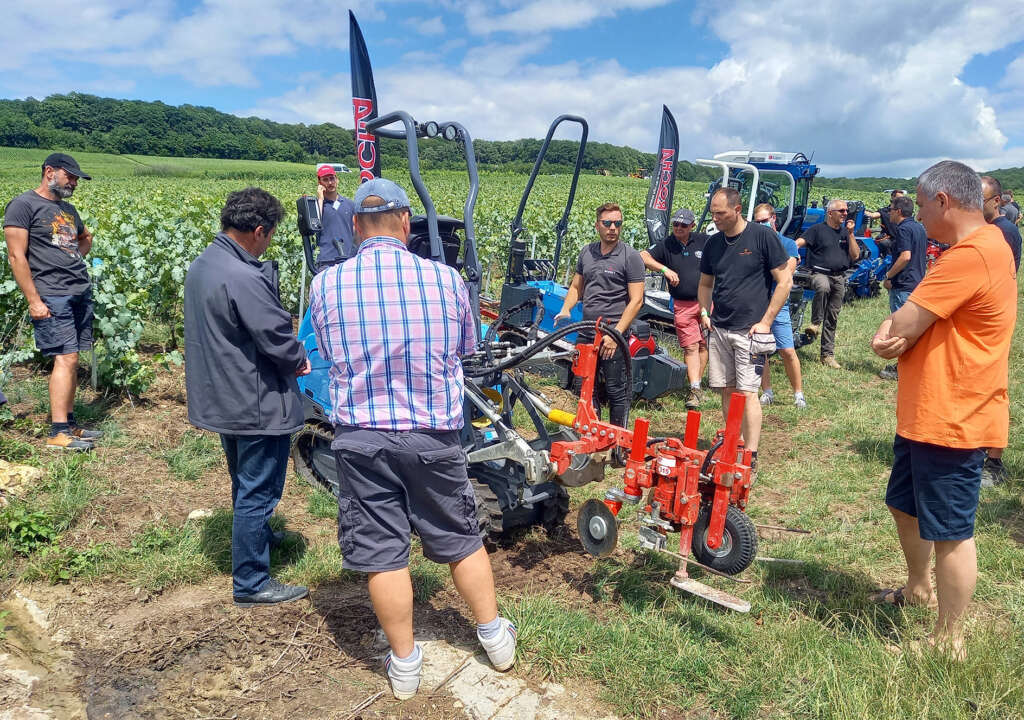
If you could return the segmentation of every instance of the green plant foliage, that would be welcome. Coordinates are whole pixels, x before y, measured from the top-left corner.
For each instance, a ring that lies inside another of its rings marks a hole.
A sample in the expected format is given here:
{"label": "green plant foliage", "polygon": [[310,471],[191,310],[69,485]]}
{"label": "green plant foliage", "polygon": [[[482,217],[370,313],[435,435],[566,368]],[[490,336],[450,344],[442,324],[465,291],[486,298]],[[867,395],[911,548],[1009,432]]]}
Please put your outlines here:
{"label": "green plant foliage", "polygon": [[56,539],[58,532],[50,516],[45,512],[38,510],[31,511],[19,504],[11,504],[0,516],[0,531],[15,552],[28,556],[38,548],[51,543]]}

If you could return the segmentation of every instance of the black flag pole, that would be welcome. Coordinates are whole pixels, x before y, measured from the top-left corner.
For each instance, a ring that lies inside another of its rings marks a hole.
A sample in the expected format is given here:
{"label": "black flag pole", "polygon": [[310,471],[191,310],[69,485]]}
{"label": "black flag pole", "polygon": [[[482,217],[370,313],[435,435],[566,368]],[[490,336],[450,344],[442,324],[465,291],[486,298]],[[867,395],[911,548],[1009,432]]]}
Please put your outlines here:
{"label": "black flag pole", "polygon": [[669,219],[671,213],[679,150],[679,137],[676,123],[667,106],[663,106],[659,148],[656,158],[656,166],[652,171],[649,191],[645,207],[645,220],[649,241],[652,246],[666,237],[670,232]]}
{"label": "black flag pole", "polygon": [[350,9],[350,68],[356,152],[360,173],[360,183],[381,176],[379,139],[366,131],[367,123],[378,116],[377,101],[371,66],[367,49],[362,33],[354,15]]}

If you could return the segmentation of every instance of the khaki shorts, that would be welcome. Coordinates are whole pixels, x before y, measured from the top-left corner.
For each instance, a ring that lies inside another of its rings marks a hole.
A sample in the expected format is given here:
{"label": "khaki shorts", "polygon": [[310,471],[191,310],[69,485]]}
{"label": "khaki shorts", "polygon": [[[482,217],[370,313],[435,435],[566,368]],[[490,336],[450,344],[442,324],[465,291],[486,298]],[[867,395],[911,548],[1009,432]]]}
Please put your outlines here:
{"label": "khaki shorts", "polygon": [[765,361],[765,355],[754,356],[750,355],[751,339],[747,332],[733,331],[712,327],[709,339],[709,360],[708,365],[709,385],[713,388],[733,387],[740,392],[756,392],[760,387]]}

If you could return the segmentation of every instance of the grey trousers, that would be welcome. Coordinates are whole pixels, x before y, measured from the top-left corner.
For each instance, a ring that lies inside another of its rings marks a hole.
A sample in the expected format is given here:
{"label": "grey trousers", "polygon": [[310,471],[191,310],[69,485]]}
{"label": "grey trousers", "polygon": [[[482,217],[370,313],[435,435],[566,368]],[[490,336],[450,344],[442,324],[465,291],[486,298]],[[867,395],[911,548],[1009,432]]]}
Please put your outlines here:
{"label": "grey trousers", "polygon": [[841,309],[846,290],[846,279],[844,274],[830,275],[815,272],[811,275],[810,284],[815,293],[812,308],[811,320],[812,324],[821,326],[821,356],[834,355],[836,330],[839,313]]}

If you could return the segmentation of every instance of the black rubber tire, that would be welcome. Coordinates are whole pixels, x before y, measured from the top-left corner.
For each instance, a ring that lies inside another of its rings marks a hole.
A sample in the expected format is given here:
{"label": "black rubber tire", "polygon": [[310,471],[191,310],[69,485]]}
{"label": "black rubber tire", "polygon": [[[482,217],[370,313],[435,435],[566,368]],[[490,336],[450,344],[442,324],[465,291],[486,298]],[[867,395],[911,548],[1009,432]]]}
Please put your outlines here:
{"label": "black rubber tire", "polygon": [[703,504],[700,509],[693,533],[692,547],[695,558],[701,563],[726,574],[735,575],[746,569],[753,561],[757,553],[758,541],[755,526],[749,517],[737,507],[730,505],[727,511],[722,544],[716,551],[706,546],[706,536],[710,518],[710,504]]}
{"label": "black rubber tire", "polygon": [[333,430],[328,426],[314,422],[307,422],[304,428],[293,437],[291,452],[295,470],[299,477],[315,488],[336,497],[338,492],[337,471],[330,446],[334,436]]}
{"label": "black rubber tire", "polygon": [[470,479],[476,500],[477,514],[481,538],[486,542],[498,542],[505,534],[517,529],[537,525],[541,526],[550,533],[563,525],[569,510],[569,492],[564,488],[558,487],[556,496],[529,508],[521,507],[503,513],[497,495],[488,485],[472,477]]}

